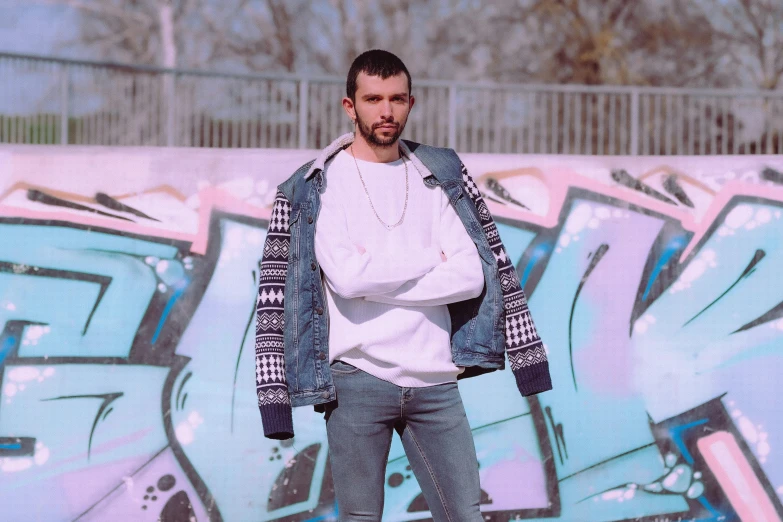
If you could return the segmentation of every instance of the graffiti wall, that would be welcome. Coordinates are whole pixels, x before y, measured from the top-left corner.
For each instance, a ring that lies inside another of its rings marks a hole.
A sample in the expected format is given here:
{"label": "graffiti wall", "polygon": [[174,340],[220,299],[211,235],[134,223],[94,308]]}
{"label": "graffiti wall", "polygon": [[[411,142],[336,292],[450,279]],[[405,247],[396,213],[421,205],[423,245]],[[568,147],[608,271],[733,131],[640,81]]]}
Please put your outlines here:
{"label": "graffiti wall", "polygon": [[[323,418],[310,408],[295,409],[296,439],[281,442],[264,439],[254,391],[253,328],[258,267],[275,187],[315,152],[31,147],[0,148],[0,521],[330,521],[336,516]],[[526,399],[520,398],[509,370],[460,382],[481,465],[482,509],[487,520],[630,521],[783,521],[783,276],[783,157],[659,158],[464,155],[463,160],[479,183],[522,281],[550,359],[554,390]],[[427,520],[430,514],[398,440],[394,441],[388,461],[384,521]]]}

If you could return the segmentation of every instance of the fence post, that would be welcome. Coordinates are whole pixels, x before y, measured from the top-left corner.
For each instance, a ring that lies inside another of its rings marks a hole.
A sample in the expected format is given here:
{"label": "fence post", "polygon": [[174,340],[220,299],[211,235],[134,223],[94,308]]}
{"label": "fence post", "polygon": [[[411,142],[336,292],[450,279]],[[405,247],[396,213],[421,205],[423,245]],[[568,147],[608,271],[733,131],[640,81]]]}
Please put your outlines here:
{"label": "fence post", "polygon": [[638,155],[639,149],[639,120],[640,102],[639,91],[634,88],[631,94],[631,140],[630,155]]}
{"label": "fence post", "polygon": [[168,71],[163,71],[162,74],[164,97],[166,125],[166,147],[172,147],[176,145],[175,135],[176,115],[176,87],[177,73]]}
{"label": "fence post", "polygon": [[66,145],[69,143],[68,128],[70,88],[68,65],[66,64],[61,64],[60,67],[60,145]]}
{"label": "fence post", "polygon": [[449,86],[448,105],[448,140],[447,145],[449,148],[456,149],[457,145],[457,87],[453,84]]}
{"label": "fence post", "polygon": [[299,83],[299,104],[298,127],[298,146],[301,150],[307,148],[307,132],[309,105],[309,81],[305,79],[301,79]]}

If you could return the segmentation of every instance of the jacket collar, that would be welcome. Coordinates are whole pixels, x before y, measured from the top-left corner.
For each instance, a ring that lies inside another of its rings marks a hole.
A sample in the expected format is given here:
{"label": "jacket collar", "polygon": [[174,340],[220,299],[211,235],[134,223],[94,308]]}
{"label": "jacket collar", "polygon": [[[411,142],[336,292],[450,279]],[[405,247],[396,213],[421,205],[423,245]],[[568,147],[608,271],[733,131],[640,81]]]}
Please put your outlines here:
{"label": "jacket collar", "polygon": [[[305,179],[309,180],[316,172],[323,171],[326,162],[342,150],[349,146],[355,140],[355,135],[352,131],[339,137],[324,149],[321,152],[305,175]],[[423,179],[427,180],[432,174],[430,171],[410,149],[405,141],[400,138],[399,144],[403,154],[410,160]]]}

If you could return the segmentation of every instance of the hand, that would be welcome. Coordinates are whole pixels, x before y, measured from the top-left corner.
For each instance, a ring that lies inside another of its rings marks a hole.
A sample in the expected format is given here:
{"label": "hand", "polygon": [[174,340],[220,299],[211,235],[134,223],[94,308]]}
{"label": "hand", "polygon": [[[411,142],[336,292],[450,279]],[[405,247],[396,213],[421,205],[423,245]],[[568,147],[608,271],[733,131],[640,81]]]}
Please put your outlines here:
{"label": "hand", "polygon": [[443,262],[446,262],[447,260],[447,255],[446,257],[445,253],[441,252],[441,258]]}

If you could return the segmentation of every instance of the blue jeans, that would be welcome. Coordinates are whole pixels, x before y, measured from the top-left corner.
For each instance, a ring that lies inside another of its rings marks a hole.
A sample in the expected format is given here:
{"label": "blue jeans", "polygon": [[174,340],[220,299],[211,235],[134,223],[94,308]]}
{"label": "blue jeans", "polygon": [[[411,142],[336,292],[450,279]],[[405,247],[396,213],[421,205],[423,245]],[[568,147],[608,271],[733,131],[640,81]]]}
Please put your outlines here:
{"label": "blue jeans", "polygon": [[479,510],[480,490],[478,466],[473,439],[457,384],[450,383],[420,388],[404,388],[377,378],[347,363],[335,361],[331,366],[338,401],[326,405],[326,425],[335,493],[341,522],[358,521],[380,521],[383,509],[386,467],[394,429],[400,434],[405,452],[435,521],[460,522],[478,522],[483,520]]}

